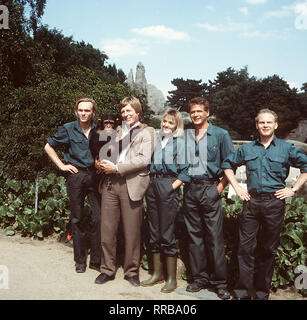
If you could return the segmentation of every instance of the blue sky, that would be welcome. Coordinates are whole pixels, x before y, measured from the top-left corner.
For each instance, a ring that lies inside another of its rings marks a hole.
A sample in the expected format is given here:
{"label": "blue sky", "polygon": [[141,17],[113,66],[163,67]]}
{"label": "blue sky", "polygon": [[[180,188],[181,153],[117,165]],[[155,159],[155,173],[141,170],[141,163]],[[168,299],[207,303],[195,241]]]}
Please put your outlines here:
{"label": "blue sky", "polygon": [[238,70],[248,65],[249,74],[261,78],[277,74],[289,83],[291,87],[301,88],[302,83],[307,82],[307,0],[176,0],[90,0],[86,1],[76,0],[48,0],[42,22],[61,31],[65,36],[72,36],[75,41],[84,41],[105,52],[109,58],[109,63],[114,63],[128,75],[130,68],[134,70],[140,60],[145,65],[147,82],[156,86],[166,95],[169,90],[175,89],[170,82],[175,78],[180,78],[206,81],[215,79],[218,73],[231,67]]}

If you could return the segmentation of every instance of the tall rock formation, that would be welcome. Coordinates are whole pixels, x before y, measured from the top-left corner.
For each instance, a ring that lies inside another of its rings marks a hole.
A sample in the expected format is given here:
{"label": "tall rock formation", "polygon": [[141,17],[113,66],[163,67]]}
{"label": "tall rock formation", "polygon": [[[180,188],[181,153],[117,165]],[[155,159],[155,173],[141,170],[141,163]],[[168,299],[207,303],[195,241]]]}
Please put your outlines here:
{"label": "tall rock formation", "polygon": [[140,93],[146,96],[147,96],[147,81],[145,75],[145,68],[141,61],[139,62],[136,68],[135,87]]}
{"label": "tall rock formation", "polygon": [[138,92],[146,97],[148,105],[155,114],[155,115],[162,114],[165,110],[165,103],[166,101],[163,94],[161,90],[160,90],[152,84],[148,84],[146,79],[145,72],[145,68],[141,61],[139,62],[136,68],[136,76],[134,82],[133,72],[131,68],[128,76],[127,83],[129,87],[138,91]]}

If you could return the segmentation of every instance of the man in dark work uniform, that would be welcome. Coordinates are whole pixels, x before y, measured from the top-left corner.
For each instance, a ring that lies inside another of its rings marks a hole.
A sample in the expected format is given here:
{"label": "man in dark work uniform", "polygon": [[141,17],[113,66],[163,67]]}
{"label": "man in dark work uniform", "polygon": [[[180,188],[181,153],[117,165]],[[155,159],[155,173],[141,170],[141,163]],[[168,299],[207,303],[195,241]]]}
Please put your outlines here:
{"label": "man in dark work uniform", "polygon": [[[294,195],[303,185],[307,180],[307,156],[292,144],[277,138],[274,133],[278,126],[278,117],[274,111],[267,109],[261,109],[256,118],[256,127],[259,133],[259,139],[243,145],[239,148],[223,162],[222,166],[229,181],[238,195],[244,202],[243,212],[240,220],[238,256],[239,272],[239,278],[234,288],[235,300],[249,300],[253,297],[257,300],[268,300],[271,282],[274,269],[275,255],[279,243],[285,208],[285,199]],[[239,185],[234,175],[234,170],[241,165],[246,165],[247,185],[247,190]],[[286,186],[285,181],[289,173],[289,166],[300,168],[301,174],[291,188]],[[260,227],[262,231],[260,252],[258,257],[257,274],[254,282],[255,250],[257,243],[257,235]]]}

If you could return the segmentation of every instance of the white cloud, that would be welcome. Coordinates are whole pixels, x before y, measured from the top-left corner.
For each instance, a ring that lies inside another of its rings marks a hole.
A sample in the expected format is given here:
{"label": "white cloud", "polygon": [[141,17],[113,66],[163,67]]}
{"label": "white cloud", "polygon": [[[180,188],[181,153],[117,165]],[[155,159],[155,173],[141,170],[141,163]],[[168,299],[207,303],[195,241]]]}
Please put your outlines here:
{"label": "white cloud", "polygon": [[283,29],[285,30],[272,31],[268,31],[264,32],[255,30],[256,31],[245,31],[240,33],[239,35],[243,37],[250,38],[272,39],[278,39],[285,40],[289,39],[290,34],[290,30],[288,29]]}
{"label": "white cloud", "polygon": [[264,4],[268,1],[266,0],[246,0],[247,3],[252,4]]}
{"label": "white cloud", "polygon": [[281,9],[277,10],[269,11],[264,14],[266,16],[264,17],[280,18],[288,16],[292,14],[293,14],[293,6],[282,6]]}
{"label": "white cloud", "polygon": [[109,39],[103,42],[102,47],[101,49],[110,57],[116,57],[128,55],[147,55],[149,51],[149,46],[148,48],[147,43],[138,39],[125,39],[117,38],[115,39]]}
{"label": "white cloud", "polygon": [[263,15],[267,18],[281,18],[296,15],[296,18],[294,24],[296,29],[301,30],[307,30],[307,0],[302,1],[304,2],[299,2],[293,5],[289,6],[282,6],[281,9],[273,11],[268,11]]}
{"label": "white cloud", "polygon": [[226,24],[219,24],[215,25],[207,23],[201,23],[197,24],[197,26],[204,29],[208,31],[219,32],[225,32],[242,31],[246,31],[250,29],[251,27],[251,25],[249,24],[232,22],[228,17]]}
{"label": "white cloud", "polygon": [[141,28],[134,28],[131,30],[132,32],[142,36],[154,38],[164,41],[181,40],[188,40],[189,36],[186,32],[176,31],[170,28],[168,28],[162,25],[158,25],[156,26],[152,26]]}
{"label": "white cloud", "polygon": [[297,3],[294,8],[294,11],[298,16],[295,21],[295,28],[299,30],[307,30],[307,0],[306,0],[303,2]]}
{"label": "white cloud", "polygon": [[243,7],[239,9],[241,13],[242,13],[247,16],[249,13],[248,8],[247,7]]}

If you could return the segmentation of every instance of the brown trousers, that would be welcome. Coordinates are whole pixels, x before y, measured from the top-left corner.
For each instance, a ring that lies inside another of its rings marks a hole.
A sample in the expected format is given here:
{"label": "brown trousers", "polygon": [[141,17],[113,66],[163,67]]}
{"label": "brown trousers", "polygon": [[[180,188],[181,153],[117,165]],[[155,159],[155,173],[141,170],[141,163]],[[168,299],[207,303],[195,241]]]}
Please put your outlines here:
{"label": "brown trousers", "polygon": [[102,248],[101,267],[101,272],[111,276],[116,273],[116,251],[118,227],[121,219],[122,223],[125,245],[124,244],[125,250],[124,263],[123,267],[125,276],[130,277],[137,275],[139,270],[140,262],[141,232],[143,205],[143,200],[139,201],[132,201],[129,196],[125,178],[117,176],[112,176],[105,179],[102,187],[101,216],[101,244]]}

